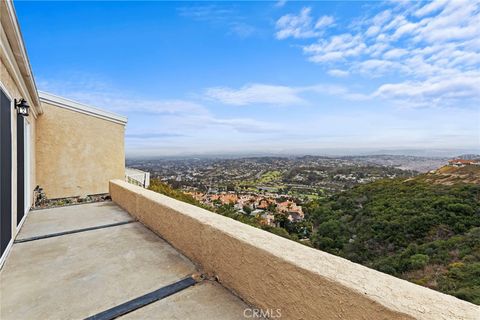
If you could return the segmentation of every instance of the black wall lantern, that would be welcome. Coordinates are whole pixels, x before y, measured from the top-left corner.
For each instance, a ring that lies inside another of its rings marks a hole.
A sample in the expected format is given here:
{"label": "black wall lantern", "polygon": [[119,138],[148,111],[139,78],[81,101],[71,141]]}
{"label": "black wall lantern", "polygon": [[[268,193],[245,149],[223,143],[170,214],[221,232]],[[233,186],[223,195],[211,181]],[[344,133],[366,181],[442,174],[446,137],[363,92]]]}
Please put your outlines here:
{"label": "black wall lantern", "polygon": [[29,115],[29,106],[25,99],[21,98],[23,99],[16,100],[15,98],[15,107],[17,110],[18,114],[23,116],[26,117]]}

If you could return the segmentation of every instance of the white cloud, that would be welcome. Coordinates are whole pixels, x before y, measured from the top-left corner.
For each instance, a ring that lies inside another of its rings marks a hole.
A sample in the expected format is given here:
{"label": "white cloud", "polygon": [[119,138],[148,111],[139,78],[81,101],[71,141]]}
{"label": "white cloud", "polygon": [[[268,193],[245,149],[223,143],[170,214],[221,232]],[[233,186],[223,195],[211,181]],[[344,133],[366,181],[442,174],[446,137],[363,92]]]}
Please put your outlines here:
{"label": "white cloud", "polygon": [[392,14],[390,10],[384,10],[376,15],[372,20],[373,25],[380,27],[382,27],[387,21],[391,19]]}
{"label": "white cloud", "polygon": [[298,96],[298,91],[294,88],[284,86],[261,84],[249,84],[238,89],[234,89],[226,87],[216,87],[207,89],[205,93],[206,97],[226,104],[242,106],[252,104],[292,105],[306,103],[303,99]]}
{"label": "white cloud", "polygon": [[415,16],[420,17],[422,17],[445,6],[445,4],[449,1],[445,0],[440,0],[436,1],[433,1],[424,6],[420,9],[415,12]]}
{"label": "white cloud", "polygon": [[322,34],[324,29],[332,25],[334,21],[333,17],[329,16],[321,16],[314,25],[311,15],[311,8],[307,7],[303,7],[298,15],[292,14],[288,14],[281,17],[277,20],[276,25],[277,32],[275,36],[279,39],[285,39],[290,37],[297,38],[309,38],[318,36]]}
{"label": "white cloud", "polygon": [[349,71],[342,70],[338,69],[330,69],[332,70],[328,70],[328,74],[335,77],[345,77],[349,75]]}
{"label": "white cloud", "polygon": [[[334,70],[349,70],[350,74],[358,74],[372,78],[381,78],[389,74],[388,84],[380,85],[373,96],[386,98],[391,97],[401,104],[403,96],[405,105],[424,105],[425,99],[436,99],[434,105],[463,105],[462,100],[469,100],[475,97],[471,93],[471,83],[480,82],[480,0],[440,0],[431,2],[388,2],[377,5],[383,9],[360,20],[353,29],[350,25],[335,25],[341,33],[327,37],[316,33],[311,27],[313,19],[310,9],[299,16],[285,15],[290,19],[303,17],[302,30],[314,39],[310,44],[300,44],[308,60],[323,66],[331,76],[340,76],[344,74]],[[289,36],[299,38],[298,34],[303,34],[297,30],[297,37],[293,31],[276,37],[283,40]],[[399,94],[401,90],[409,90],[416,86],[415,95]],[[414,98],[423,100],[419,103],[415,103]],[[433,88],[441,88],[447,92],[438,91]],[[392,82],[392,76],[399,80]],[[434,84],[433,79],[441,82]]]}
{"label": "white cloud", "polygon": [[320,29],[322,28],[331,26],[334,22],[334,18],[331,16],[321,16],[317,21],[315,25],[315,29]]}
{"label": "white cloud", "polygon": [[365,33],[366,36],[369,37],[376,36],[382,29],[382,28],[387,21],[391,18],[392,14],[390,10],[386,10],[379,13],[371,19],[371,23]]}
{"label": "white cloud", "polygon": [[404,49],[400,48],[394,48],[384,53],[383,57],[386,59],[395,59],[399,58],[408,54],[408,51]]}
{"label": "white cloud", "polygon": [[275,3],[275,7],[283,7],[287,2],[287,0],[279,0]]}
{"label": "white cloud", "polygon": [[188,114],[203,115],[208,113],[207,109],[198,103],[186,100],[174,99],[163,99],[165,100],[135,98],[134,94],[128,96],[124,93],[113,90],[106,86],[101,89],[91,90],[81,84],[77,85],[70,84],[66,86],[64,82],[59,82],[55,81],[47,83],[41,81],[37,84],[41,90],[54,93],[92,106],[118,113],[129,113],[136,112],[141,113],[173,115],[174,114]]}
{"label": "white cloud", "polygon": [[468,103],[467,107],[472,107],[471,102],[476,102],[477,107],[480,102],[480,91],[478,86],[480,74],[476,73],[472,73],[450,78],[440,78],[434,77],[424,81],[407,81],[399,83],[394,83],[384,84],[377,89],[373,95],[402,102],[409,101],[411,106],[434,107],[442,105],[457,107],[466,107],[464,106],[458,106],[459,100],[467,100],[462,103]]}
{"label": "white cloud", "polygon": [[[286,106],[305,105],[310,103],[301,96],[307,93],[313,93],[333,96],[348,100],[363,100],[371,98],[367,95],[351,92],[342,86],[326,84],[317,84],[308,86],[291,87],[287,86],[260,84],[249,84],[237,89],[225,87],[218,87],[210,88],[205,91],[205,98],[216,101],[224,104],[241,106],[258,104],[261,105]],[[338,73],[342,70],[336,70]]]}
{"label": "white cloud", "polygon": [[270,123],[253,119],[245,118],[233,118],[228,119],[214,118],[207,119],[203,119],[214,125],[217,125],[226,127],[230,127],[238,131],[245,132],[253,132],[257,133],[277,131],[281,129],[281,127],[275,124]]}
{"label": "white cloud", "polygon": [[345,87],[337,85],[321,84],[317,84],[317,85],[301,87],[297,88],[298,92],[312,92],[329,95],[338,98],[353,101],[361,101],[371,99],[370,95],[359,93],[351,92]]}
{"label": "white cloud", "polygon": [[[180,99],[150,99],[136,98],[137,94],[123,92],[113,89],[108,82],[99,80],[94,76],[83,76],[76,73],[72,79],[81,79],[77,82],[68,80],[52,81],[39,80],[37,84],[40,90],[50,92],[83,103],[99,108],[125,115],[129,118],[129,123],[136,122],[137,117],[147,116],[150,121],[141,120],[142,125],[133,128],[127,127],[127,139],[136,141],[144,139],[153,140],[170,140],[195,134],[200,130],[213,130],[220,128],[246,133],[261,133],[279,130],[279,126],[273,123],[248,118],[224,117],[215,116],[208,108],[198,102]],[[157,129],[161,123],[161,130]]]}
{"label": "white cloud", "polygon": [[371,78],[377,78],[381,77],[390,73],[396,73],[399,71],[405,71],[405,67],[403,64],[396,61],[392,61],[380,59],[368,59],[370,60],[362,61],[355,65],[354,70],[367,76]]}
{"label": "white cloud", "polygon": [[234,11],[230,7],[224,6],[220,6],[211,4],[209,5],[187,6],[177,8],[178,13],[182,16],[192,18],[196,20],[203,21],[213,21],[215,22],[220,20],[222,21],[226,20],[234,14]]}
{"label": "white cloud", "polygon": [[304,52],[308,55],[310,55],[310,60],[318,63],[343,60],[348,57],[357,56],[364,52],[367,47],[360,36],[353,36],[350,34],[342,34],[331,37],[328,41],[321,40],[317,43],[309,45],[303,47]]}
{"label": "white cloud", "polygon": [[192,19],[199,22],[208,23],[216,27],[220,26],[227,30],[227,33],[244,38],[254,35],[257,30],[254,26],[246,22],[246,17],[240,14],[237,9],[233,6],[222,4],[223,5],[207,4],[206,5],[188,6],[183,6],[176,9],[179,15],[183,17]]}
{"label": "white cloud", "polygon": [[256,32],[256,28],[250,25],[243,22],[232,22],[230,25],[230,29],[231,33],[235,34],[242,38],[244,38],[248,37],[252,35]]}

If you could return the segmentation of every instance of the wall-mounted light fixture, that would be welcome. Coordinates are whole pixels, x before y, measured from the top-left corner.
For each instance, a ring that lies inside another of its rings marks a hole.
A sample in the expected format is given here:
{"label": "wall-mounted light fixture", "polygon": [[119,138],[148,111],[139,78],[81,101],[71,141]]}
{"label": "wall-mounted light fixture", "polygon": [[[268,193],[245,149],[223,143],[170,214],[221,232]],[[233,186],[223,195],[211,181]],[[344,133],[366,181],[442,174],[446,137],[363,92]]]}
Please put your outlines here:
{"label": "wall-mounted light fixture", "polygon": [[26,117],[29,115],[29,106],[25,99],[21,98],[23,99],[18,99],[20,100],[15,99],[15,107],[17,110],[18,114],[23,116]]}

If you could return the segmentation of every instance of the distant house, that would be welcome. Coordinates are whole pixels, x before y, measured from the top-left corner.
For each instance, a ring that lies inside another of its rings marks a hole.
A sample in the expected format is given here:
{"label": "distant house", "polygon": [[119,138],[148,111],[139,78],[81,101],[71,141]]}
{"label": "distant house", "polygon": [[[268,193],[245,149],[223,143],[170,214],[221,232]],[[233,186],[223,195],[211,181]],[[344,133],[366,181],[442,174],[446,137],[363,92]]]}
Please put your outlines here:
{"label": "distant house", "polygon": [[266,198],[262,198],[264,199],[261,199],[257,202],[256,207],[258,209],[267,210],[268,208],[271,204],[275,204],[275,200],[274,199]]}
{"label": "distant house", "polygon": [[223,194],[220,196],[220,200],[222,203],[223,204],[234,204],[238,201],[238,197],[236,194],[230,193],[226,193],[228,194]]}
{"label": "distant house", "polygon": [[299,221],[303,220],[304,216],[304,214],[301,206],[298,206],[295,202],[288,200],[277,204],[277,210],[279,213],[283,213],[288,215],[288,219],[291,221]]}
{"label": "distant house", "polygon": [[275,219],[273,214],[267,212],[261,215],[262,219],[262,224],[270,226],[275,226]]}
{"label": "distant house", "polygon": [[463,167],[467,165],[480,165],[480,160],[475,159],[471,160],[459,159],[453,159],[448,161],[450,166],[459,167]]}

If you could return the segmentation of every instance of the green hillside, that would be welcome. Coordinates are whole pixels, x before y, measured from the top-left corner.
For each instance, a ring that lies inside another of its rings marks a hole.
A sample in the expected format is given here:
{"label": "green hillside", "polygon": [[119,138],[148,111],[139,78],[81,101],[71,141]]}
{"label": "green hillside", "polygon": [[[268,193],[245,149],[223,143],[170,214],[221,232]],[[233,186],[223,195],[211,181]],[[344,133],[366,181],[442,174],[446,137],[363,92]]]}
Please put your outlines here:
{"label": "green hillside", "polygon": [[480,305],[480,185],[476,184],[457,183],[453,185],[430,183],[423,175],[417,178],[408,180],[397,179],[391,180],[383,180],[359,186],[331,197],[314,210],[310,218],[314,224],[315,230],[312,242],[315,247],[346,258],[359,263]]}

